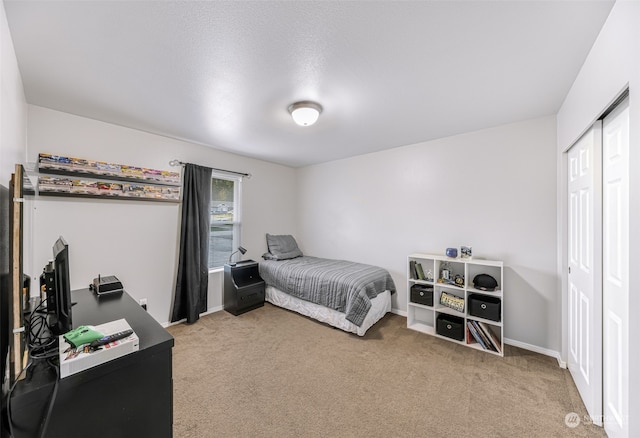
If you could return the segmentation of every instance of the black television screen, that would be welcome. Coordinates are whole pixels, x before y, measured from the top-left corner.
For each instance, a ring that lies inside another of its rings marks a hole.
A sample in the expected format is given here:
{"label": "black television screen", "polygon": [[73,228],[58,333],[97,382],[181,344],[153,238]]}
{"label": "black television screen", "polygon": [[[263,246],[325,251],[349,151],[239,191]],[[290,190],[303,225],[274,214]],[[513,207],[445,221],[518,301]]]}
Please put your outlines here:
{"label": "black television screen", "polygon": [[71,294],[69,271],[69,259],[68,244],[61,235],[53,246],[55,286],[55,300],[56,304],[55,315],[55,319],[52,323],[50,328],[54,334],[59,335],[66,333],[72,329],[72,320],[71,313],[72,309]]}

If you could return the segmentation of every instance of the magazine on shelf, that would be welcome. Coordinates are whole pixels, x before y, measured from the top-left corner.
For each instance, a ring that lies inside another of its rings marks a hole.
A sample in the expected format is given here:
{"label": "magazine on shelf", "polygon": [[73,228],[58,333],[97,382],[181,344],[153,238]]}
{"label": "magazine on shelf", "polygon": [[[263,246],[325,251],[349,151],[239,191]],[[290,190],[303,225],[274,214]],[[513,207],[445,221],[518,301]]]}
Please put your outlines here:
{"label": "magazine on shelf", "polygon": [[467,321],[467,326],[473,337],[476,341],[477,343],[481,345],[483,349],[487,350],[488,349],[484,342],[484,341],[477,331],[477,330],[472,321]]}
{"label": "magazine on shelf", "polygon": [[38,159],[38,167],[44,171],[49,170],[84,174],[88,176],[94,174],[96,178],[103,177],[125,178],[161,184],[181,185],[181,176],[179,172],[164,171],[147,168],[103,162],[74,157],[68,157],[57,155],[44,153],[40,153]]}
{"label": "magazine on shelf", "polygon": [[493,347],[495,347],[496,351],[500,353],[502,352],[501,343],[500,341],[491,329],[489,325],[483,322],[478,322],[478,323],[480,327],[487,335],[487,336]]}

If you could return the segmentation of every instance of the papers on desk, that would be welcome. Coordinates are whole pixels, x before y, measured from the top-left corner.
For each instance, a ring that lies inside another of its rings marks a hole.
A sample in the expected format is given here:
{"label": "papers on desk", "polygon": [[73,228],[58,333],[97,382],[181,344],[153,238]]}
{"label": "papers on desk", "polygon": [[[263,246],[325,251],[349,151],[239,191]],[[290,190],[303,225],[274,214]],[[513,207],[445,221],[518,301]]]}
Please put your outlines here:
{"label": "papers on desk", "polygon": [[[72,347],[63,336],[59,336],[59,350],[60,378],[64,378],[139,350],[139,338],[134,332],[129,336],[102,346],[97,351],[92,351],[87,344],[76,347]],[[96,330],[107,335],[132,329],[124,318],[111,322],[95,326]]]}

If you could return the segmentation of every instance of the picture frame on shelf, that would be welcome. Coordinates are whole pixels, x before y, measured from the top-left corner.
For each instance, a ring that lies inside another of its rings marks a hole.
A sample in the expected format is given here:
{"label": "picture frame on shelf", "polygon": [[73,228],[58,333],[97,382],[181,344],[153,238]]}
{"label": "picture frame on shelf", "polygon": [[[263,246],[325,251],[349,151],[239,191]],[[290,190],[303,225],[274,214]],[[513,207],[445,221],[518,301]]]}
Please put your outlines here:
{"label": "picture frame on shelf", "polygon": [[466,259],[472,259],[472,247],[468,246],[461,246],[460,250],[461,258]]}

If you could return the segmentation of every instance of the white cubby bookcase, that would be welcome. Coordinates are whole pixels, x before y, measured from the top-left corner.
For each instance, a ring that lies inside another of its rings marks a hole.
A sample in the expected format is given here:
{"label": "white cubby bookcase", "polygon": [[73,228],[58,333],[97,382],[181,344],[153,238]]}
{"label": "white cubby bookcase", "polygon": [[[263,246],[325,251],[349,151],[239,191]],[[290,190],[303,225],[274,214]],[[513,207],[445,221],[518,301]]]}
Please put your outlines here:
{"label": "white cubby bookcase", "polygon": [[[503,316],[504,304],[504,287],[503,262],[473,258],[453,258],[442,255],[416,253],[408,256],[407,267],[408,276],[407,299],[407,327],[411,329],[496,355],[504,356],[504,320]],[[437,323],[438,319],[453,320],[464,323],[462,341],[438,333]],[[493,291],[477,289],[473,283],[475,277],[480,274],[488,274],[497,281],[498,287]],[[433,300],[432,305],[418,303],[412,300],[412,287],[416,286],[424,290],[433,290]],[[464,308],[462,312],[440,303],[443,291],[463,300]],[[485,347],[472,335],[472,328],[468,325],[480,326],[486,336],[490,336],[489,345]],[[477,316],[477,309],[484,304],[484,299],[494,307],[490,319]],[[473,297],[475,311],[470,312],[470,297]],[[449,271],[449,279],[443,279],[442,270]],[[416,274],[415,264],[419,264],[423,273]],[[432,279],[428,278],[431,273]]]}

